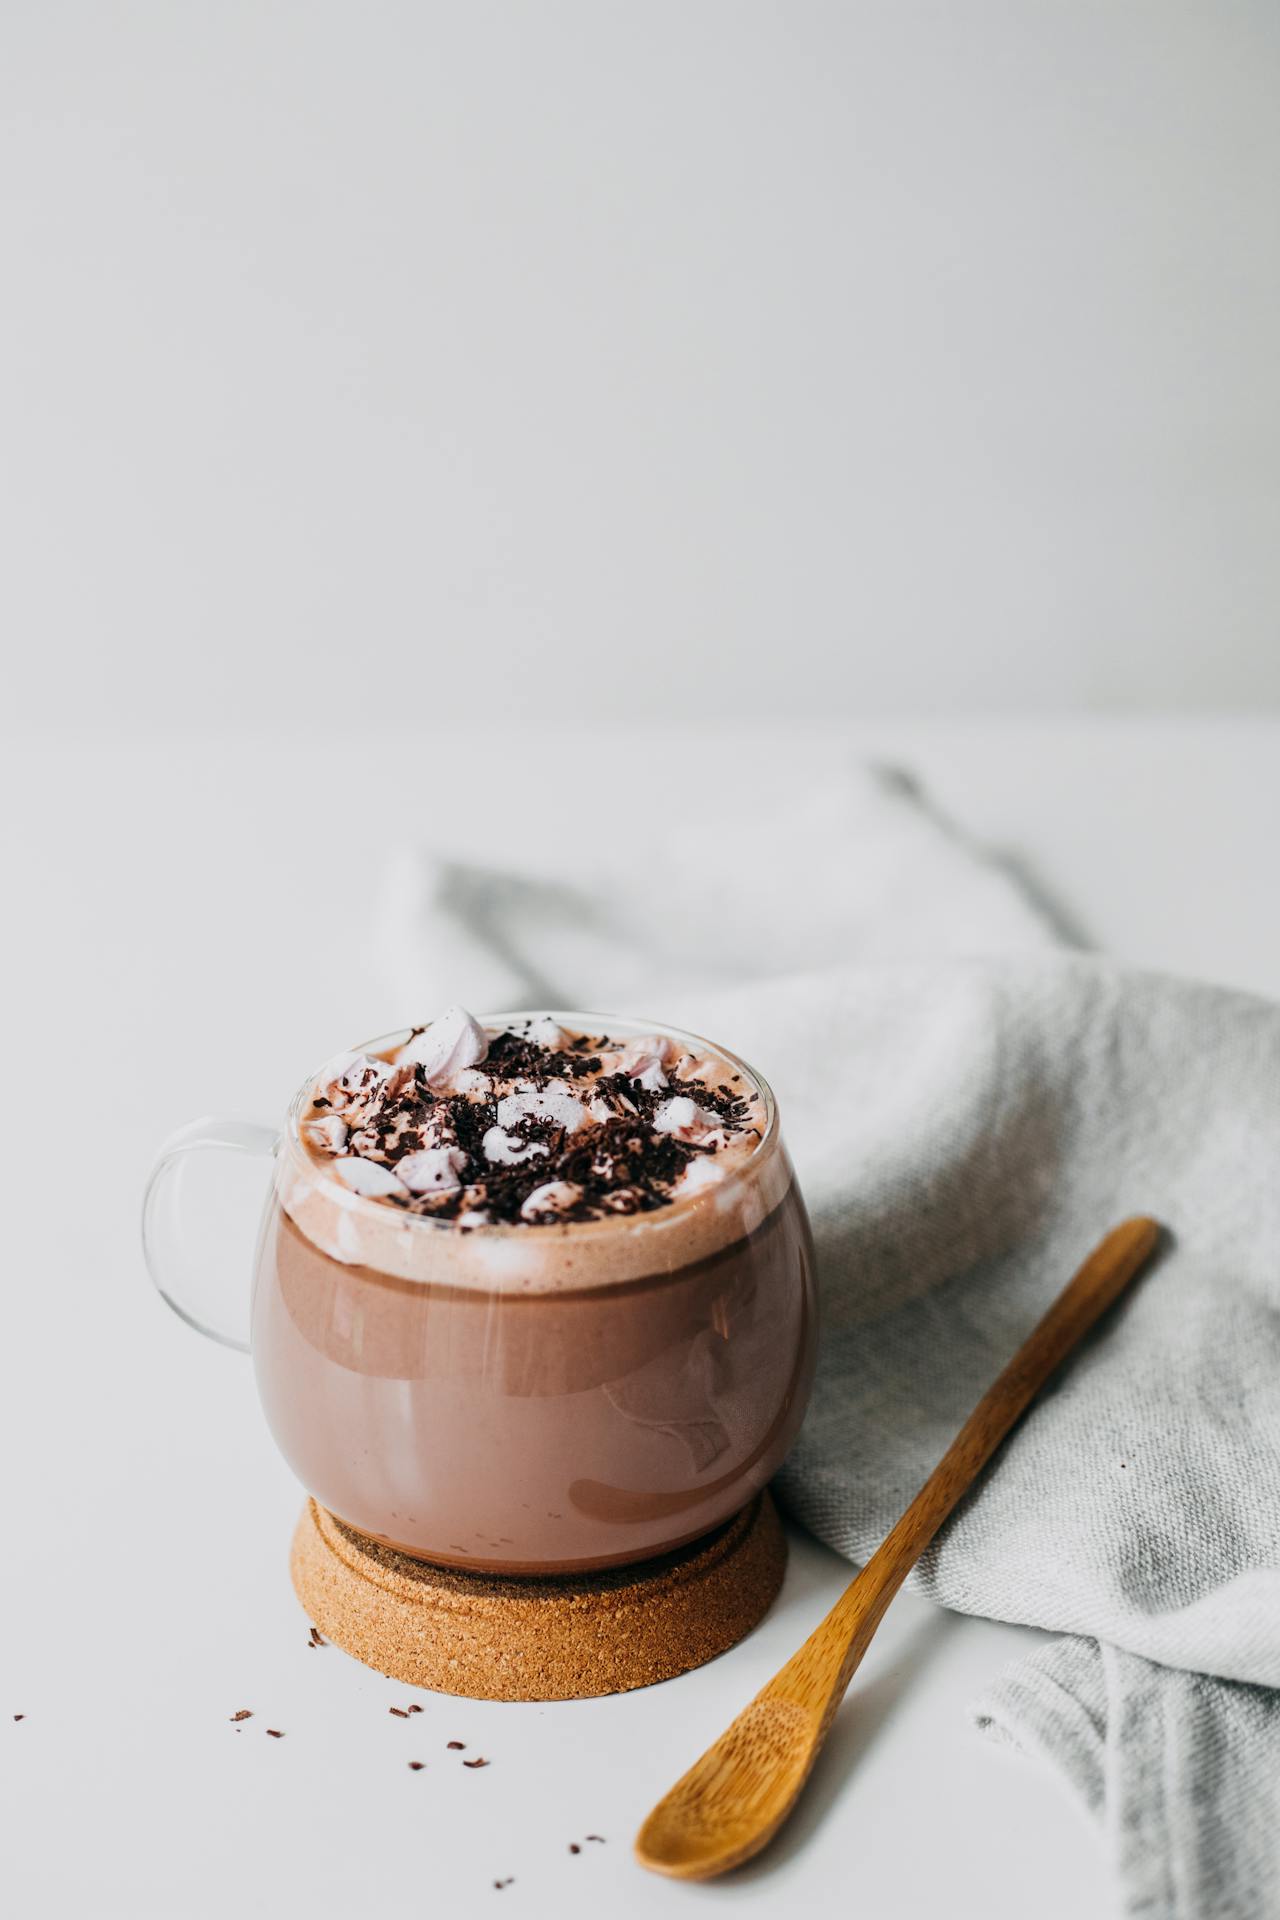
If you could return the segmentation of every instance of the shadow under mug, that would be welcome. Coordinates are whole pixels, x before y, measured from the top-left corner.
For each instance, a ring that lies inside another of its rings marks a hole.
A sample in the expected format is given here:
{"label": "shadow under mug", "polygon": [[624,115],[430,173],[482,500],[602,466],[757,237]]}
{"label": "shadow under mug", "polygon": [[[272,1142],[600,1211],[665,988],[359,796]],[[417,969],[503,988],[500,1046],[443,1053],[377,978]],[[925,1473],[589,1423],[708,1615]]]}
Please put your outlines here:
{"label": "shadow under mug", "polygon": [[[797,1435],[812,1383],[816,1341],[811,1233],[768,1087],[751,1068],[696,1036],[664,1028],[685,1049],[726,1059],[760,1088],[767,1114],[759,1147],[720,1183],[652,1213],[548,1226],[457,1227],[348,1192],[309,1156],[298,1131],[317,1077],[296,1094],[282,1130],[225,1120],[200,1120],[167,1140],[150,1175],[143,1211],[143,1247],[154,1284],[182,1319],[225,1344],[251,1351],[260,1397],[275,1440],[305,1488],[336,1517],[371,1538],[433,1563],[488,1572],[544,1574],[614,1566],[664,1553],[720,1527],[767,1483]],[[194,1169],[215,1153],[272,1169],[254,1267],[239,1280],[212,1235],[213,1213],[184,1190]],[[593,1014],[557,1013],[564,1027],[628,1037],[654,1027]],[[405,1042],[408,1031],[373,1041],[363,1051],[384,1055]],[[511,1013],[484,1021],[493,1028],[527,1017]]]}

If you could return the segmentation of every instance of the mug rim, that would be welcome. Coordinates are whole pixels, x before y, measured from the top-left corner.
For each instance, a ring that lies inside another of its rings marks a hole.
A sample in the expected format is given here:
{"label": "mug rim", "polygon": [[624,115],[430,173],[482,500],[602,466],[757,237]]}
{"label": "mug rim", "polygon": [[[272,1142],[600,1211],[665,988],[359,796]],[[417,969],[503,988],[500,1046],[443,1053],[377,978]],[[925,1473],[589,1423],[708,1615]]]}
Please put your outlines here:
{"label": "mug rim", "polygon": [[[765,1125],[754,1148],[735,1170],[710,1187],[645,1212],[557,1222],[532,1229],[539,1234],[580,1237],[640,1230],[672,1221],[675,1215],[709,1204],[720,1205],[758,1175],[776,1150],[780,1134],[777,1100],[767,1079],[738,1053],[688,1029],[657,1021],[581,1009],[519,1008],[500,1013],[483,1013],[472,1016],[485,1029],[509,1030],[514,1023],[546,1017],[573,1030],[610,1035],[611,1029],[632,1028],[632,1037],[652,1032],[687,1044],[687,1051],[707,1051],[750,1077],[765,1104]],[[387,1208],[379,1199],[347,1189],[309,1153],[300,1135],[301,1117],[327,1067],[355,1053],[377,1054],[406,1044],[420,1026],[397,1029],[331,1056],[304,1080],[289,1104],[282,1140],[291,1157],[309,1177],[323,1182],[326,1198],[333,1197],[346,1210],[386,1222],[389,1214],[398,1225],[435,1232],[459,1232],[493,1239],[515,1235],[525,1242],[532,1230],[527,1222],[490,1222],[459,1229],[456,1220]]]}

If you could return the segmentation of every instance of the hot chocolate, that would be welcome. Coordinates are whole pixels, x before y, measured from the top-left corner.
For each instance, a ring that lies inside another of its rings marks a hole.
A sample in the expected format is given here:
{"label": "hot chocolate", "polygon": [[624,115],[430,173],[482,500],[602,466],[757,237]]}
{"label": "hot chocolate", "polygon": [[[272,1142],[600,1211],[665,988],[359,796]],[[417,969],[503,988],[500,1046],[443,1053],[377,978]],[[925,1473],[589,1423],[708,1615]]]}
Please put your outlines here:
{"label": "hot chocolate", "polygon": [[281,1448],[315,1498],[355,1529],[423,1558],[472,1569],[539,1573],[619,1564],[672,1549],[726,1522],[771,1476],[797,1432],[813,1374],[814,1328],[810,1236],[767,1086],[731,1055],[687,1036],[562,1015],[480,1023],[456,1008],[437,1022],[333,1063],[295,1101],[262,1234],[251,1343],[264,1407]]}

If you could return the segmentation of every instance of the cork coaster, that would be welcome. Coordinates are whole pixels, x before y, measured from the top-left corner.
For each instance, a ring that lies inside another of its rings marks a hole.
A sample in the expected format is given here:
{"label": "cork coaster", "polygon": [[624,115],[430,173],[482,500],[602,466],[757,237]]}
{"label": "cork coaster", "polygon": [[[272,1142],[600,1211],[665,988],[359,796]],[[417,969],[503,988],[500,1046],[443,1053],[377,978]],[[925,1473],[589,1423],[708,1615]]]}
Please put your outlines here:
{"label": "cork coaster", "polygon": [[291,1571],[297,1595],[321,1634],[349,1653],[390,1677],[429,1689],[476,1698],[545,1701],[603,1695],[646,1686],[700,1666],[737,1643],[761,1620],[780,1588],[786,1561],[786,1542],[770,1497],[765,1491],[722,1529],[672,1554],[616,1569],[543,1578],[471,1574],[433,1566],[374,1543],[309,1500],[291,1546]]}

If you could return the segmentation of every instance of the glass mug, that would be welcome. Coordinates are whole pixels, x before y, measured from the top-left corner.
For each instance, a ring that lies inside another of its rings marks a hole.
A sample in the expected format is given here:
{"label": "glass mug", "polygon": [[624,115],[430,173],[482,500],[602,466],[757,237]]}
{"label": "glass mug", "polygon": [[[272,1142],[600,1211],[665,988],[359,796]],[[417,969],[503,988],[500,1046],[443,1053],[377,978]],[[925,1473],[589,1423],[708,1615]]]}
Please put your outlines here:
{"label": "glass mug", "polygon": [[[816,1341],[812,1243],[806,1214],[766,1082],[724,1048],[664,1027],[684,1051],[717,1056],[759,1090],[766,1114],[758,1147],[721,1180],[656,1211],[546,1226],[481,1225],[466,1230],[350,1192],[307,1152],[298,1129],[323,1074],[309,1078],[292,1102],[283,1130],[209,1119],[179,1131],[161,1149],[144,1198],[143,1241],[149,1271],[164,1299],[194,1327],[252,1354],[258,1390],[273,1437],[306,1490],[350,1528],[425,1561],[486,1572],[545,1574],[623,1565],[677,1548],[724,1524],[768,1482],[798,1433],[812,1383]],[[250,1340],[225,1322],[235,1276],[214,1265],[184,1186],[194,1155],[220,1149],[273,1162],[250,1296]],[[626,1039],[656,1028],[592,1014],[553,1013],[562,1028]],[[409,1040],[409,1030],[371,1042],[361,1051],[385,1056]],[[511,1013],[481,1020],[491,1031],[533,1016]]]}

